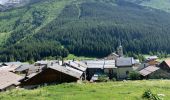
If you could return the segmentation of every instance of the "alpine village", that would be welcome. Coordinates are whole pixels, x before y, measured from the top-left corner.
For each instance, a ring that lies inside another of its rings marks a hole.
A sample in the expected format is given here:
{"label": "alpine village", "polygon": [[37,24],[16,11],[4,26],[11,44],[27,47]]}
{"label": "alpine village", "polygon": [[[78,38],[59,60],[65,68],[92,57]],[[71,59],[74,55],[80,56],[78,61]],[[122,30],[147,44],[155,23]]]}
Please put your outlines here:
{"label": "alpine village", "polygon": [[120,45],[117,49],[117,51],[112,53],[106,57],[98,59],[90,60],[85,60],[79,61],[74,59],[70,60],[44,60],[38,61],[33,64],[18,62],[20,61],[14,62],[7,62],[1,63],[0,68],[0,91],[4,91],[18,87],[20,88],[33,89],[39,87],[37,86],[52,84],[59,84],[67,82],[78,82],[82,81],[97,82],[104,81],[106,82],[110,80],[119,80],[117,81],[126,80],[151,79],[169,79],[170,77],[170,60],[166,60],[161,62],[158,61],[158,57],[156,56],[149,56],[142,62],[139,61],[139,59],[135,59],[132,57],[125,57],[123,54],[123,48],[121,44]]}
{"label": "alpine village", "polygon": [[0,0],[0,100],[170,100],[170,15],[170,0]]}

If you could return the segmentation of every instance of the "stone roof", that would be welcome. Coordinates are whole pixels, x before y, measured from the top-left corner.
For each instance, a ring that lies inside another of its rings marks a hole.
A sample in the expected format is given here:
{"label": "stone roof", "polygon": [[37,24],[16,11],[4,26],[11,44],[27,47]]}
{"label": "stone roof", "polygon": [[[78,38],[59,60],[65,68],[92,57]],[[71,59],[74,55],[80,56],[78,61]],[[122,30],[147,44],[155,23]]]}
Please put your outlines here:
{"label": "stone roof", "polygon": [[7,62],[3,64],[6,64],[8,66],[13,66],[11,65],[19,66],[23,64],[24,63],[18,62]]}
{"label": "stone roof", "polygon": [[68,66],[72,67],[79,70],[84,72],[85,70],[86,72],[87,66],[85,63],[77,61],[65,61],[64,63]]}
{"label": "stone roof", "polygon": [[78,78],[78,79],[82,76],[83,72],[70,67],[61,66],[56,64],[52,66],[47,67],[53,69],[66,74],[74,77]]}
{"label": "stone roof", "polygon": [[149,66],[145,68],[139,71],[139,72],[142,76],[146,76],[158,70],[159,70],[159,68],[154,66]]}
{"label": "stone roof", "polygon": [[44,65],[40,66],[38,66],[30,65],[28,71],[27,75],[29,75],[33,73],[35,73],[42,72],[40,71],[46,67]]}
{"label": "stone roof", "polygon": [[116,62],[116,66],[118,67],[122,67],[133,66],[131,65],[135,64],[135,59],[134,61],[133,57],[125,57],[127,58],[123,57],[121,57],[117,59]]}
{"label": "stone roof", "polygon": [[19,80],[23,79],[23,77],[18,75],[11,72],[5,71],[0,71],[0,90],[2,90],[12,85],[18,85],[19,84]]}
{"label": "stone roof", "polygon": [[[83,72],[72,68],[67,66],[61,66],[57,64],[52,65],[54,66],[49,66],[45,69],[44,70],[48,69],[49,68],[60,72],[65,74],[69,75],[78,79],[82,76]],[[29,74],[27,77],[29,79],[37,75],[43,71],[42,69],[40,72],[34,73]]]}
{"label": "stone roof", "polygon": [[150,56],[145,58],[148,60],[153,60],[158,59],[158,56]]}
{"label": "stone roof", "polygon": [[115,60],[89,60],[84,62],[87,64],[88,68],[101,68],[99,69],[108,68],[116,68],[115,65]]}
{"label": "stone roof", "polygon": [[0,70],[13,71],[15,71],[15,69],[25,64],[26,64],[28,63],[15,62],[5,62],[7,63],[3,63],[2,66],[1,68],[0,66]]}
{"label": "stone roof", "polygon": [[170,67],[170,59],[168,59],[164,61],[166,62],[165,63]]}
{"label": "stone roof", "polygon": [[35,62],[35,64],[49,64],[50,62],[46,60],[43,60]]}
{"label": "stone roof", "polygon": [[21,72],[29,69],[32,65],[31,65],[27,63],[26,63],[24,64],[23,64],[15,69],[15,72]]}

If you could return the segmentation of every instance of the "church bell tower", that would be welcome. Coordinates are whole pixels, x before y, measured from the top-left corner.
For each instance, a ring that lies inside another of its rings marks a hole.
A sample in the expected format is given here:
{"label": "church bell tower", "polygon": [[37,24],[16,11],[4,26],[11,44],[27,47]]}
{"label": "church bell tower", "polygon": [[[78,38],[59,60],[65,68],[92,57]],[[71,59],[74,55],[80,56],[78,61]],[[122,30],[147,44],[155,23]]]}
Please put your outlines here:
{"label": "church bell tower", "polygon": [[117,49],[117,54],[120,56],[118,57],[123,57],[123,48],[121,42],[120,43]]}

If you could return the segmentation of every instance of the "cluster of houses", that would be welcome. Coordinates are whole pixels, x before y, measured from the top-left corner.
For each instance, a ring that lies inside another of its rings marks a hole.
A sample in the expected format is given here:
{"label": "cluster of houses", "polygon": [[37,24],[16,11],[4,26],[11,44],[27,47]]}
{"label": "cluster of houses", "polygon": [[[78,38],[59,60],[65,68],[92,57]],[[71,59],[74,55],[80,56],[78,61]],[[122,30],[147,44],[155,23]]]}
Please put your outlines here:
{"label": "cluster of houses", "polygon": [[18,87],[30,89],[42,85],[49,84],[53,84],[69,82],[76,82],[80,80],[95,81],[99,80],[99,76],[105,74],[109,79],[116,78],[117,80],[121,80],[128,79],[129,73],[133,72],[134,71],[138,72],[141,76],[142,78],[151,79],[158,79],[162,78],[165,79],[169,79],[170,77],[170,60],[166,60],[162,62],[158,62],[156,56],[152,56],[147,58],[144,62],[140,63],[139,60],[136,60],[132,57],[124,57],[123,54],[123,50],[122,46],[119,46],[118,49],[117,53],[113,53],[103,59],[89,60],[82,61],[70,60],[65,61],[53,60],[47,61],[49,60],[38,61],[33,64],[18,62],[13,62],[1,63],[0,66],[0,91],[4,91],[10,89],[12,89]]}

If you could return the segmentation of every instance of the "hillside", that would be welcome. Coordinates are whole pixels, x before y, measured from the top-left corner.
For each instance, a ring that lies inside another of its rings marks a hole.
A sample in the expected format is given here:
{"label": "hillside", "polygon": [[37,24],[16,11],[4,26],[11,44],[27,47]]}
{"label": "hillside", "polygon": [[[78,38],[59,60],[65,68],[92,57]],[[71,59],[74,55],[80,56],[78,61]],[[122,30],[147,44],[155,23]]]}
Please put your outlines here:
{"label": "hillside", "polygon": [[88,100],[86,99],[91,100],[143,100],[142,98],[142,94],[143,94],[145,90],[151,89],[151,92],[152,90],[154,94],[161,94],[166,96],[162,97],[165,99],[163,100],[169,100],[170,96],[170,90],[169,92],[170,86],[170,81],[168,80],[154,80],[150,81],[134,81],[120,82],[116,82],[96,83],[85,83],[79,84],[73,83],[67,84],[55,85],[43,87],[33,90],[21,90],[23,89],[15,90],[3,93],[0,94],[0,99],[3,100],[26,100],[30,99],[35,100],[60,100]]}
{"label": "hillside", "polygon": [[166,45],[168,45],[170,41],[170,28],[170,14],[166,12],[152,8],[145,7],[140,5],[140,3],[136,3],[122,0],[60,0],[43,0],[39,1],[39,0],[25,6],[4,11],[5,12],[0,12],[0,35],[0,44],[1,48],[0,53],[0,61],[9,61],[18,60],[22,61],[33,60],[38,60],[47,57],[52,56],[56,58],[61,57],[67,56],[68,52],[80,56],[86,56],[101,57],[105,56],[115,50],[120,40],[121,40],[125,50],[125,53],[131,52],[140,53],[149,53],[150,51],[155,52],[160,51],[170,53],[170,47]]}
{"label": "hillside", "polygon": [[163,11],[170,12],[170,5],[169,7],[170,3],[170,0],[125,0],[127,1],[138,4],[144,6],[153,8],[162,10]]}

